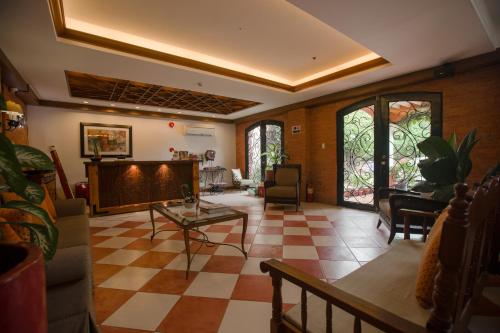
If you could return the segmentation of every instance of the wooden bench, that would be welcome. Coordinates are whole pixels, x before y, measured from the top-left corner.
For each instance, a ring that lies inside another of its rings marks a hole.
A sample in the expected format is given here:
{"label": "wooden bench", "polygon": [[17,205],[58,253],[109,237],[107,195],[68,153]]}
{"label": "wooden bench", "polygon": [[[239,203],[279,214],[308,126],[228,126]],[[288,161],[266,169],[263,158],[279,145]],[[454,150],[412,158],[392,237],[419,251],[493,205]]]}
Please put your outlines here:
{"label": "wooden bench", "polygon": [[[273,286],[273,296],[271,326],[271,332],[402,332],[406,333],[429,332],[465,332],[475,302],[481,293],[487,273],[486,268],[491,257],[492,231],[499,219],[500,187],[498,178],[493,178],[487,185],[479,187],[474,191],[469,191],[466,184],[455,184],[455,198],[451,200],[449,214],[443,226],[442,236],[439,251],[439,272],[434,282],[433,309],[424,309],[419,306],[415,297],[415,280],[424,243],[407,240],[401,241],[384,254],[334,283],[329,284],[293,267],[273,259],[261,263],[261,271],[270,273]],[[284,314],[282,308],[281,287],[283,278],[302,288],[301,302]]]}

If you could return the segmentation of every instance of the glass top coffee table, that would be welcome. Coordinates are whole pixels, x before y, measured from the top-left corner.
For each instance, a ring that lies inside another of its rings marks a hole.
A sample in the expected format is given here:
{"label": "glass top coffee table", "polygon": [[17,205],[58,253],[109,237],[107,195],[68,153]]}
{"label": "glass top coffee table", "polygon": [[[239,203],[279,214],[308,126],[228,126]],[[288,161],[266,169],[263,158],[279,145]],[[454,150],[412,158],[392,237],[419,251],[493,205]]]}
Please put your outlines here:
{"label": "glass top coffee table", "polygon": [[[188,278],[192,261],[199,250],[203,245],[211,246],[218,245],[232,246],[239,250],[247,259],[247,254],[244,247],[244,243],[248,221],[248,214],[229,208],[213,213],[205,213],[195,206],[192,208],[187,208],[183,205],[177,205],[173,206],[166,202],[154,203],[150,204],[150,216],[153,229],[151,240],[159,233],[165,231],[178,231],[164,229],[156,230],[154,215],[155,211],[176,224],[183,232],[185,247],[187,258],[186,279]],[[207,235],[202,231],[198,229],[201,227],[238,219],[243,219],[242,233],[241,238],[241,248],[231,244],[213,242],[209,240]],[[200,247],[191,256],[190,244],[190,240],[200,242]],[[199,234],[200,238],[192,237],[189,231],[193,231]],[[211,203],[201,200],[199,202],[209,204]]]}

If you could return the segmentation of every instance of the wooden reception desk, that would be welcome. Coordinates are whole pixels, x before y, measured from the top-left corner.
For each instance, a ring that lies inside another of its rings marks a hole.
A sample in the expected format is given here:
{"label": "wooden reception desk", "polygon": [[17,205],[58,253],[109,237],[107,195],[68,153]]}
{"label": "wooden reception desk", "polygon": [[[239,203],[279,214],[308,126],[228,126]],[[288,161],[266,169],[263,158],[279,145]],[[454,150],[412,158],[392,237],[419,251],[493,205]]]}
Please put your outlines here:
{"label": "wooden reception desk", "polygon": [[126,161],[94,162],[84,162],[89,184],[89,193],[90,215],[99,214],[112,214],[144,210],[148,208],[149,203],[182,198],[181,185],[186,183],[192,186],[194,193],[199,193],[199,162],[190,160],[184,161]]}

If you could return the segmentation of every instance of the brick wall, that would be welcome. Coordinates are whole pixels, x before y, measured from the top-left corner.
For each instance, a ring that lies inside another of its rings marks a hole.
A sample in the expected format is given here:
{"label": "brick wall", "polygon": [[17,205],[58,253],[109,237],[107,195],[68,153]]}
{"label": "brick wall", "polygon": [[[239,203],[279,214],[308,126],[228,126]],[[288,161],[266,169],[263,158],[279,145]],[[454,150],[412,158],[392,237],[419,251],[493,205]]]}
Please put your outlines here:
{"label": "brick wall", "polygon": [[[388,91],[383,91],[378,94],[386,94],[398,92],[441,92],[443,97],[443,131],[444,137],[448,137],[454,130],[460,140],[471,128],[477,128],[480,141],[472,153],[473,167],[469,182],[479,181],[488,169],[500,160],[500,65],[486,67],[470,72],[461,73],[449,78],[433,80]],[[303,184],[310,182],[315,187],[315,201],[333,204],[337,202],[336,188],[337,184],[336,131],[336,112],[351,104],[371,96],[367,95],[352,99],[348,99],[307,109],[304,108],[285,112],[280,114],[242,122],[236,123],[236,156],[238,167],[245,171],[245,128],[258,120],[271,119],[283,121],[285,128],[285,149],[290,156],[290,163],[301,163],[303,168]],[[295,125],[301,125],[302,129],[301,133],[297,135],[291,135],[291,128]]]}

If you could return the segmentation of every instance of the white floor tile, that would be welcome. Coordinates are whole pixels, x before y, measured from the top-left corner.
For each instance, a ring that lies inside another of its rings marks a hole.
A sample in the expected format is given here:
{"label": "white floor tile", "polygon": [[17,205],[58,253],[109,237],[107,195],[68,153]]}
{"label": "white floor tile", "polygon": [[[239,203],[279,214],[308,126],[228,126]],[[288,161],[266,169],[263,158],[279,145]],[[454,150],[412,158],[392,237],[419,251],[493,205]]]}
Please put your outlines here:
{"label": "white floor tile", "polygon": [[298,286],[284,279],[282,281],[282,297],[283,303],[292,304],[297,304],[300,302],[301,298],[301,288]]}
{"label": "white floor tile", "polygon": [[152,331],[156,329],[164,318],[176,303],[180,297],[179,295],[173,295],[149,293],[138,292],[133,296],[107,319],[102,323],[105,325],[128,328]]}
{"label": "white floor tile", "polygon": [[99,260],[97,263],[102,264],[124,265],[128,265],[140,257],[148,251],[119,249],[107,256]]}
{"label": "white floor tile", "polygon": [[89,225],[92,227],[105,227],[110,228],[108,227],[113,227],[120,224],[124,222],[124,220],[123,219],[115,220],[106,220],[96,219],[92,219],[89,221]]}
{"label": "white floor tile", "polygon": [[283,227],[283,221],[279,220],[263,220],[260,222],[260,226],[277,227]]}
{"label": "white floor tile", "polygon": [[315,246],[300,246],[284,245],[283,248],[283,258],[286,259],[306,259],[317,260],[319,259]]}
{"label": "white floor tile", "polygon": [[126,231],[130,230],[129,228],[113,227],[101,231],[95,234],[97,236],[116,236]]}
{"label": "white floor tile", "polygon": [[217,225],[235,225],[240,221],[237,219],[235,220],[233,220],[221,222],[217,223]]}
{"label": "white floor tile", "polygon": [[[178,254],[173,260],[164,267],[164,269],[177,270],[181,270],[185,271],[187,268],[187,254],[183,253]],[[199,271],[203,268],[210,258],[212,256],[208,255],[198,254],[194,256],[194,258],[191,263],[190,271]]]}
{"label": "white floor tile", "polygon": [[241,333],[253,333],[257,332],[262,333],[270,332],[270,324],[269,324],[272,314],[272,308],[271,303],[247,301],[232,300],[230,301],[218,332],[221,333],[232,333],[236,332]]}
{"label": "white floor tile", "polygon": [[179,253],[185,250],[185,244],[183,240],[165,240],[152,249],[152,251],[167,252]]}
{"label": "white floor tile", "polygon": [[97,247],[110,248],[114,248],[119,249],[124,247],[136,240],[136,238],[130,237],[113,237],[95,245],[93,246]]}
{"label": "white floor tile", "polygon": [[283,236],[281,235],[274,235],[260,234],[256,234],[254,238],[253,244],[274,245],[282,245],[283,241]]}
{"label": "white floor tile", "polygon": [[283,235],[310,235],[310,233],[309,228],[305,227],[284,227]]}
{"label": "white floor tile", "polygon": [[360,267],[360,263],[353,261],[337,261],[319,260],[322,267],[323,272],[326,278],[333,279],[339,279],[350,273]]}
{"label": "white floor tile", "polygon": [[238,278],[238,274],[213,273],[205,272],[199,272],[184,294],[193,296],[208,297],[228,299],[230,298]]}
{"label": "white floor tile", "polygon": [[[152,225],[151,222],[146,222],[134,228],[137,229],[152,229]],[[166,224],[167,223],[161,222],[155,222],[155,228],[158,228]]]}
{"label": "white floor tile", "polygon": [[107,288],[121,289],[132,290],[138,290],[146,283],[155,275],[161,270],[159,269],[136,267],[126,267],[120,271],[102,283],[101,282],[100,287]]}
{"label": "white floor tile", "polygon": [[[223,242],[226,237],[227,237],[228,233],[207,232],[206,232],[205,234],[207,235],[209,241],[216,242],[220,243]],[[203,237],[204,236],[200,234],[197,238],[202,239]]]}
{"label": "white floor tile", "polygon": [[269,259],[270,258],[263,258],[249,257],[245,262],[245,263],[240,274],[249,275],[268,275],[268,273],[262,273],[260,269],[260,263]]}
{"label": "white floor tile", "polygon": [[284,220],[291,221],[306,221],[306,219],[304,215],[284,215]]}
{"label": "white floor tile", "polygon": [[[247,226],[246,234],[253,234],[257,232],[258,227],[256,226]],[[242,230],[243,226],[235,226],[231,229],[231,233],[242,233]]]}
{"label": "white floor tile", "polygon": [[313,244],[316,246],[345,246],[344,242],[337,236],[312,236]]}

